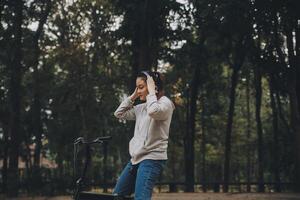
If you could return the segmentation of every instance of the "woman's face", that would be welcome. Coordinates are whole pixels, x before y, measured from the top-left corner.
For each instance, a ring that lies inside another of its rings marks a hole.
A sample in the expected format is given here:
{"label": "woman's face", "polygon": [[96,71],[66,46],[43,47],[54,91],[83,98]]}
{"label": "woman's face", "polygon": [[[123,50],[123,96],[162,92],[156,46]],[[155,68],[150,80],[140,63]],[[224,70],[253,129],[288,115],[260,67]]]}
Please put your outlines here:
{"label": "woman's face", "polygon": [[137,88],[137,93],[141,101],[146,101],[146,96],[148,95],[148,91],[146,82],[143,78],[139,77],[136,80],[136,86],[138,89]]}

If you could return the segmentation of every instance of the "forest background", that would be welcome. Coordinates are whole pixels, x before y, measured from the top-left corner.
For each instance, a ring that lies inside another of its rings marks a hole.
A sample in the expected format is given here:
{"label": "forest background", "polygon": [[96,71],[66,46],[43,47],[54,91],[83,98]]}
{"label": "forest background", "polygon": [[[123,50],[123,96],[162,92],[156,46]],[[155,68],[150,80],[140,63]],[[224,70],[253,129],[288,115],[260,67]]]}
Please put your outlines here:
{"label": "forest background", "polygon": [[[1,0],[0,6],[0,173],[1,192],[13,197],[21,193],[46,194],[52,195],[69,191],[73,188],[73,141],[80,136],[89,139],[108,135],[113,137],[107,147],[107,155],[102,147],[94,147],[92,163],[88,172],[89,184],[106,189],[113,186],[119,173],[128,160],[128,143],[133,133],[133,123],[116,119],[112,114],[122,99],[133,92],[136,74],[142,70],[159,71],[164,75],[165,92],[176,105],[170,130],[168,161],[159,183],[169,186],[169,191],[242,191],[246,192],[283,191],[300,192],[300,70],[299,66],[300,32],[299,2],[295,0],[231,0],[225,1],[215,0],[53,0]],[[82,152],[79,157],[85,157]]]}

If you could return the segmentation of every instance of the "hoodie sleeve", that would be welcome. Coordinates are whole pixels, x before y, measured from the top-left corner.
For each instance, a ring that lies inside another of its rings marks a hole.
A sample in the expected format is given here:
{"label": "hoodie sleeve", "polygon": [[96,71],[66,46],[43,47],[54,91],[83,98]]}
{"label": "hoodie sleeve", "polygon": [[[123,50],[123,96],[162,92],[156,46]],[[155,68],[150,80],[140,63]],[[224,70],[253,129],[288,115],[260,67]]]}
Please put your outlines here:
{"label": "hoodie sleeve", "polygon": [[134,105],[133,107],[134,102],[129,98],[131,97],[127,97],[120,105],[114,113],[115,117],[119,118],[120,119],[131,120],[135,120],[135,114]]}
{"label": "hoodie sleeve", "polygon": [[172,102],[167,98],[161,98],[158,102],[156,95],[154,94],[150,94],[146,96],[147,100],[147,112],[150,117],[156,120],[164,120],[168,118],[172,113],[174,109],[174,106]]}

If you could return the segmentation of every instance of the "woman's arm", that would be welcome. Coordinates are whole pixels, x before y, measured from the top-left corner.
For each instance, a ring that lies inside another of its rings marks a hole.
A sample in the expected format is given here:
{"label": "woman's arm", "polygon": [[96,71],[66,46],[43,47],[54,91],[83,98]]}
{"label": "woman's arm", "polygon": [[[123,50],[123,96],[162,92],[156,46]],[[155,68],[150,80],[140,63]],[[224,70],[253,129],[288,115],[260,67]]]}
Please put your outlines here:
{"label": "woman's arm", "polygon": [[125,99],[116,110],[114,113],[115,117],[119,118],[120,119],[131,120],[135,120],[135,113],[133,105],[134,102],[129,97]]}
{"label": "woman's arm", "polygon": [[135,100],[138,96],[137,92],[137,88],[136,88],[132,95],[124,100],[117,109],[114,113],[115,117],[119,118],[120,119],[131,120],[135,120],[135,111],[133,105]]}
{"label": "woman's arm", "polygon": [[149,116],[156,120],[163,120],[167,119],[169,115],[173,115],[172,114],[174,107],[173,103],[167,98],[160,99],[160,101],[158,101],[156,95],[154,94],[149,94],[147,97],[147,112]]}

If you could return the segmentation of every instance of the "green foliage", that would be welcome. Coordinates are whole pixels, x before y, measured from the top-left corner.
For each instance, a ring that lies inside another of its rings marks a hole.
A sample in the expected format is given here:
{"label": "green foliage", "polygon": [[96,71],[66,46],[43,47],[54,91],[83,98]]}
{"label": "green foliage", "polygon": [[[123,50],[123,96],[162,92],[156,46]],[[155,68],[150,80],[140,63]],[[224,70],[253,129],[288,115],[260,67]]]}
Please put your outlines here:
{"label": "green foliage", "polygon": [[[72,184],[73,141],[80,136],[90,139],[106,135],[114,136],[108,147],[108,182],[113,183],[129,158],[128,151],[128,143],[133,133],[133,123],[116,120],[113,113],[122,99],[130,93],[131,84],[134,80],[133,74],[143,66],[162,71],[165,79],[165,92],[174,102],[176,106],[171,126],[168,156],[169,160],[161,181],[184,182],[184,141],[187,128],[187,112],[188,96],[193,76],[197,73],[199,84],[196,107],[195,130],[195,160],[196,182],[202,182],[205,175],[207,182],[222,181],[227,115],[229,105],[230,77],[236,60],[244,59],[239,74],[232,134],[231,181],[247,182],[247,169],[251,168],[250,181],[257,181],[257,139],[255,117],[255,94],[253,69],[257,67],[263,70],[261,115],[263,127],[265,181],[274,182],[274,154],[273,115],[270,103],[270,75],[274,75],[276,80],[274,86],[278,95],[277,108],[283,110],[278,124],[279,130],[278,146],[281,182],[291,182],[294,174],[293,152],[291,135],[289,84],[287,59],[288,54],[285,50],[281,56],[279,50],[286,48],[285,38],[287,30],[295,18],[295,10],[291,3],[276,1],[243,1],[233,0],[224,2],[215,0],[189,1],[184,4],[173,1],[132,1],[86,0],[68,1],[60,0],[52,1],[51,10],[36,47],[35,41],[36,27],[45,11],[46,5],[45,1],[35,0],[25,3],[24,10],[22,47],[23,57],[22,81],[21,122],[22,135],[21,139],[20,155],[27,165],[26,174],[28,181],[32,178],[32,159],[31,146],[36,145],[34,104],[37,90],[40,104],[40,114],[42,130],[42,146],[41,155],[59,165],[53,172],[41,172],[44,182],[52,182],[54,188],[65,187],[70,188]],[[0,138],[0,159],[5,160],[9,135],[9,122],[10,64],[13,54],[10,47],[13,43],[13,13],[11,1],[0,1]],[[98,185],[104,180],[102,147],[96,147],[93,152],[93,163],[87,175]],[[250,118],[247,120],[247,100],[250,106]],[[203,164],[204,148],[206,174],[202,173]],[[250,94],[249,99],[246,94],[248,87]],[[47,194],[54,193],[45,189]],[[237,51],[237,45],[243,52]],[[249,155],[251,163],[247,162]],[[64,185],[59,185],[62,179]],[[83,157],[82,151],[79,159]]]}

